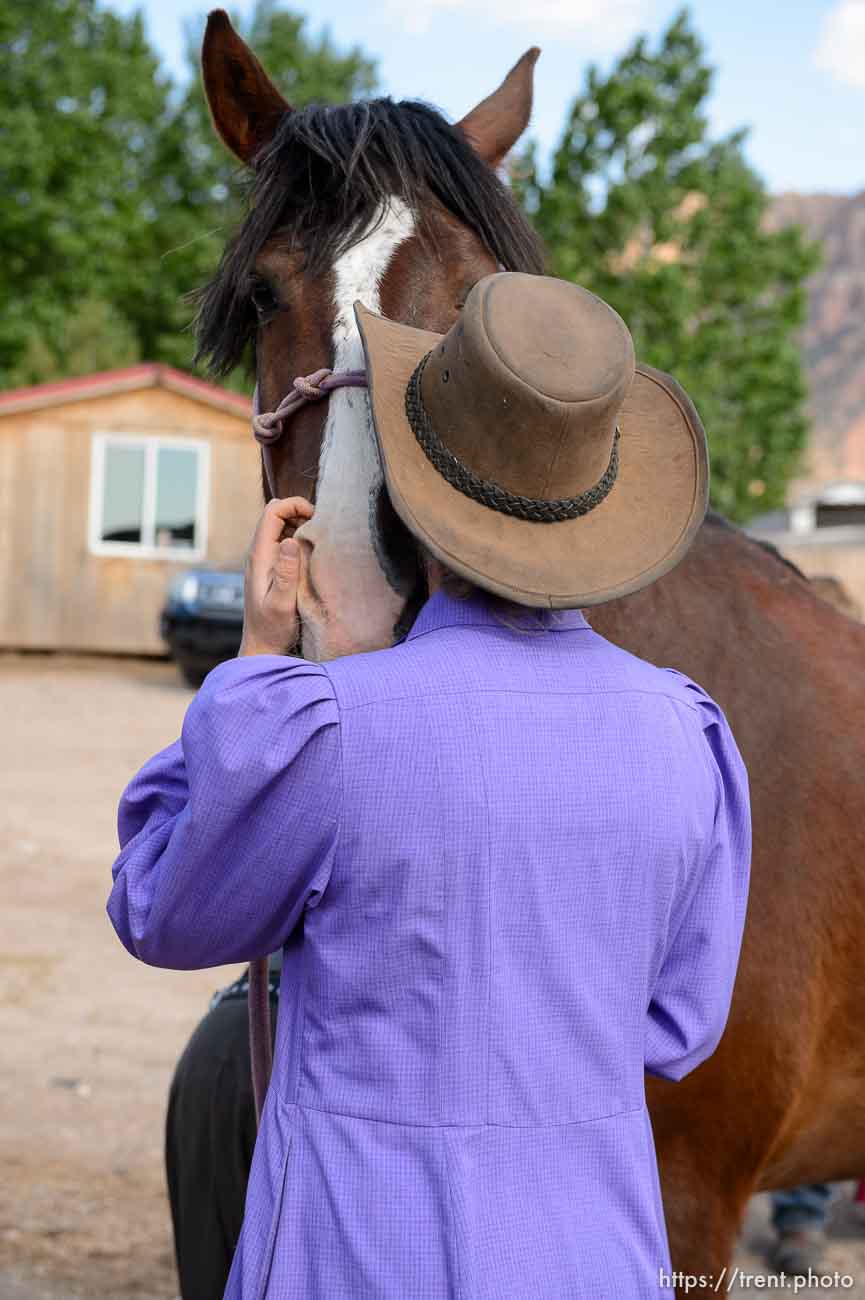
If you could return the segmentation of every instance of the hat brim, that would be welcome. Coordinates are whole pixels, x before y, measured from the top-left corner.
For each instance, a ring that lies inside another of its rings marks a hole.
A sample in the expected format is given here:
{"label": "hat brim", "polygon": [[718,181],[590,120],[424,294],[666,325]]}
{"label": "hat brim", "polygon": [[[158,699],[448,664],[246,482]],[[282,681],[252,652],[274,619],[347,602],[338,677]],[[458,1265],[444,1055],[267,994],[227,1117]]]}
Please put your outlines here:
{"label": "hat brim", "polygon": [[667,573],[683,558],[704,518],[708,500],[708,456],[702,424],[690,399],[670,376],[640,364],[620,415],[619,467],[616,482],[605,499],[588,513],[568,521],[539,523],[504,514],[478,502],[451,485],[430,462],[410,426],[405,409],[405,389],[418,363],[444,336],[390,321],[355,303],[355,311],[365,353],[372,415],[390,499],[404,524],[446,567],[484,588],[516,602],[534,607],[571,608],[595,605],[635,592]]}

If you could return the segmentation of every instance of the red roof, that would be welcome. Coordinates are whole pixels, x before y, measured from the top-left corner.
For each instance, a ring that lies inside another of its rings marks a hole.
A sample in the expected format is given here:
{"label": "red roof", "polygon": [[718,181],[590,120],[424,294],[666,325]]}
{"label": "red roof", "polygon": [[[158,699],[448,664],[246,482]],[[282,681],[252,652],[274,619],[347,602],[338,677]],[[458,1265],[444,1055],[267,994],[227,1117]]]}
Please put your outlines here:
{"label": "red roof", "polygon": [[244,418],[251,417],[252,404],[250,399],[160,363],[142,363],[134,366],[39,385],[0,392],[0,417],[19,411],[33,410],[145,388],[161,388]]}

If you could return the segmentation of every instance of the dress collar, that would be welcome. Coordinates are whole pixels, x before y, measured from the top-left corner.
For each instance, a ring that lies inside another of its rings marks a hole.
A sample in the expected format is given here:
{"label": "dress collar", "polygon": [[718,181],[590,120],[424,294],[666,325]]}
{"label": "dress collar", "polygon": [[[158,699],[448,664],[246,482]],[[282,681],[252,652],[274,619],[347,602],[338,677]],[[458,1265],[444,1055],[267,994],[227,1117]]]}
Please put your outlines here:
{"label": "dress collar", "polygon": [[[502,629],[501,616],[489,606],[482,591],[474,592],[466,599],[457,599],[440,586],[428,599],[419,611],[405,641],[442,627],[459,626],[491,626]],[[543,627],[549,631],[592,630],[581,610],[575,608],[555,610],[527,608],[513,619],[522,629],[533,630]]]}

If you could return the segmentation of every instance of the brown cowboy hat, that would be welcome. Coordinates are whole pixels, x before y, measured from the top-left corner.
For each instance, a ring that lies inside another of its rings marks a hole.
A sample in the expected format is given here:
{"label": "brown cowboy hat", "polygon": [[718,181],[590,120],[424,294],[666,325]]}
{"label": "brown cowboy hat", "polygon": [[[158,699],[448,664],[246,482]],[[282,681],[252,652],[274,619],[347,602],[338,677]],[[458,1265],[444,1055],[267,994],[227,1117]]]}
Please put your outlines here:
{"label": "brown cowboy hat", "polygon": [[504,272],[485,277],[474,286],[455,325],[444,336],[393,322],[354,304],[366,358],[372,413],[389,495],[404,524],[445,566],[481,587],[527,606],[559,608],[590,606],[634,592],[666,573],[685,555],[705,515],[708,492],[708,457],[704,431],[692,402],[670,376],[635,362],[633,343],[625,323],[606,303],[579,286],[554,278]]}

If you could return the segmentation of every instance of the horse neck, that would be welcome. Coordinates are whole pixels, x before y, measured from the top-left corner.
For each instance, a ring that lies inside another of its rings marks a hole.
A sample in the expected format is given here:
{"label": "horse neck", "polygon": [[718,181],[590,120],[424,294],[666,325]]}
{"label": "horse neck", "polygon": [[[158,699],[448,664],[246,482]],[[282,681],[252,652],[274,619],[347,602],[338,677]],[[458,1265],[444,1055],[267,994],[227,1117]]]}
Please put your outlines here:
{"label": "horse neck", "polygon": [[826,659],[825,646],[830,643],[839,662],[861,662],[865,644],[865,628],[818,596],[805,577],[736,528],[707,519],[685,558],[670,574],[637,594],[588,611],[593,628],[605,637],[649,662],[681,670],[722,701],[752,697],[748,686],[770,693],[819,670],[816,660]]}

